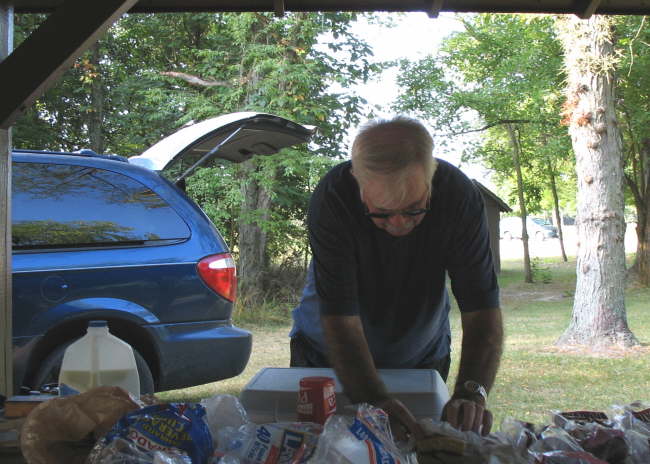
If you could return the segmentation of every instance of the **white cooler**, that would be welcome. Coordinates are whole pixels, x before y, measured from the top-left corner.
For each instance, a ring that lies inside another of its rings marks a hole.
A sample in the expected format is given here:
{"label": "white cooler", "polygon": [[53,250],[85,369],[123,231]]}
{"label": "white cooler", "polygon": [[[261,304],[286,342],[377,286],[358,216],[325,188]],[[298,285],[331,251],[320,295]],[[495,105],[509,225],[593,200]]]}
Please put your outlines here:
{"label": "white cooler", "polygon": [[[300,378],[311,376],[326,376],[334,378],[337,404],[337,414],[352,414],[353,408],[347,408],[351,403],[342,392],[342,387],[333,370],[329,368],[262,368],[245,386],[240,396],[241,402],[248,414],[250,420],[256,423],[263,423],[283,421],[295,421]],[[401,401],[418,419],[430,417],[439,420],[444,406],[449,399],[448,389],[437,371],[426,369],[379,369],[378,373],[390,394]]]}

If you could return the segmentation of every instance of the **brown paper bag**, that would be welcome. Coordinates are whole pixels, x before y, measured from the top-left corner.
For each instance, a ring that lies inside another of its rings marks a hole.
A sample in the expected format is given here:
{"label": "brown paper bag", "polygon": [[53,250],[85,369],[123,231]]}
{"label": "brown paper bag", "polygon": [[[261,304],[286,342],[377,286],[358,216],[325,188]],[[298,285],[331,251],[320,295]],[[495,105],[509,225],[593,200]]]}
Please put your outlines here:
{"label": "brown paper bag", "polygon": [[140,407],[129,395],[126,391],[118,387],[97,387],[79,395],[57,398],[42,403],[28,415],[21,433],[21,447],[23,455],[29,464],[51,464],[55,463],[76,464],[83,464],[96,441],[108,432],[113,425],[125,414]]}

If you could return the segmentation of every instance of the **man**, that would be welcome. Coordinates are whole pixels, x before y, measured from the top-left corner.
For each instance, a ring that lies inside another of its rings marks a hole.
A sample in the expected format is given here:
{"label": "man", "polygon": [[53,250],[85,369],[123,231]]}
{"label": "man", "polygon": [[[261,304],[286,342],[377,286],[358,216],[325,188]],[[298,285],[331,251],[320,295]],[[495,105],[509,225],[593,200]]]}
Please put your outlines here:
{"label": "man", "polygon": [[388,394],[377,373],[377,368],[436,368],[446,381],[450,360],[449,302],[445,284],[446,272],[460,309],[463,333],[460,367],[454,393],[444,409],[443,418],[459,429],[489,432],[493,417],[486,407],[486,399],[495,377],[501,355],[503,334],[496,276],[494,271],[482,198],[469,179],[453,166],[432,156],[433,141],[425,127],[415,120],[398,117],[388,121],[374,121],[363,127],[353,143],[350,161],[334,167],[321,181],[313,193],[308,214],[308,229],[313,257],[301,303],[293,312],[294,325],[291,334],[291,365],[305,367],[332,366],[352,402],[366,402],[386,410],[396,428],[394,432],[402,439],[408,432],[420,438],[421,432],[412,413],[398,400]]}

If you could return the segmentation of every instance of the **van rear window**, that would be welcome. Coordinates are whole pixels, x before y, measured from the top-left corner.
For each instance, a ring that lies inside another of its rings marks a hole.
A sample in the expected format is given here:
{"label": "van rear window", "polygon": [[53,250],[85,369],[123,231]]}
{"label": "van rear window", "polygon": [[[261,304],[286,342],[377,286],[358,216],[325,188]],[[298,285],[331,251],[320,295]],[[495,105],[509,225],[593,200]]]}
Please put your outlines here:
{"label": "van rear window", "polygon": [[157,194],[133,178],[114,172],[92,167],[58,164],[32,163],[14,163],[12,167],[12,242],[14,249],[124,245],[161,242],[187,239],[190,235],[189,228],[179,215]]}

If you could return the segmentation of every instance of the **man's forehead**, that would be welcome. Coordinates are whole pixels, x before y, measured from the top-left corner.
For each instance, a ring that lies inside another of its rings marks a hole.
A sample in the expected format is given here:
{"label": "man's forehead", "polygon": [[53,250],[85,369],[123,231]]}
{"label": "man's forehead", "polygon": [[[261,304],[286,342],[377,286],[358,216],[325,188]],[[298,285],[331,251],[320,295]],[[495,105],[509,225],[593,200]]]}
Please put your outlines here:
{"label": "man's forehead", "polygon": [[428,193],[429,189],[424,179],[424,173],[420,170],[412,170],[399,180],[402,185],[398,185],[394,176],[372,176],[364,187],[364,199],[372,203],[373,207],[389,210],[393,209],[396,210],[406,209],[421,203]]}

